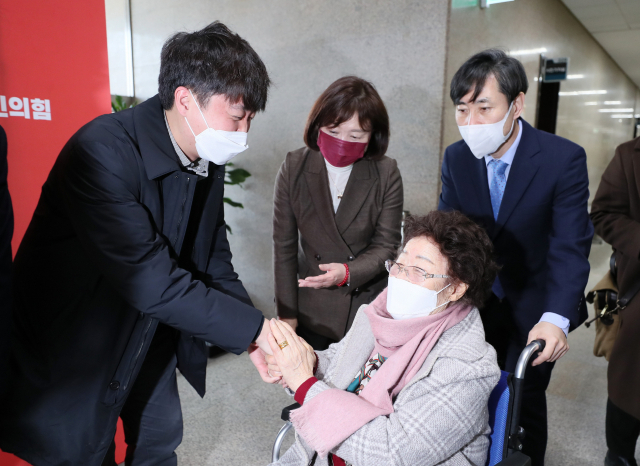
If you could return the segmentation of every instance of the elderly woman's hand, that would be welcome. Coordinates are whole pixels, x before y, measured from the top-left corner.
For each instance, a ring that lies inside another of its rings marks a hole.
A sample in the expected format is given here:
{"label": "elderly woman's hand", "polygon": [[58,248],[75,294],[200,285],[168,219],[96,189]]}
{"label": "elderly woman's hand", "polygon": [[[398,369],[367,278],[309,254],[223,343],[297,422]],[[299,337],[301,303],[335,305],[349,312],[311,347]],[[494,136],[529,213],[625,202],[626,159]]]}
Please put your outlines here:
{"label": "elderly woman's hand", "polygon": [[300,385],[313,376],[313,370],[316,358],[312,348],[302,339],[296,335],[289,325],[273,318],[270,322],[271,333],[269,337],[269,341],[273,354],[273,358],[268,359],[270,373],[275,376],[282,374],[283,379],[289,387],[294,391],[298,389]]}

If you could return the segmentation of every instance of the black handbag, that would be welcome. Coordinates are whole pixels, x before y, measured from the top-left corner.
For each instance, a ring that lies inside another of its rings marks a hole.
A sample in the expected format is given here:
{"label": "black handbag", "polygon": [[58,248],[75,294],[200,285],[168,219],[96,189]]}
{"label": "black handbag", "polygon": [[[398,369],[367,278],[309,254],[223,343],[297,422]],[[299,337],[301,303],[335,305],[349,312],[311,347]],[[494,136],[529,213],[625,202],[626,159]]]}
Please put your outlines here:
{"label": "black handbag", "polygon": [[613,316],[619,312],[618,303],[617,268],[614,250],[610,258],[609,265],[609,270],[596,287],[587,294],[586,299],[588,303],[593,304],[596,311],[596,316],[591,320],[584,323],[587,328],[595,321],[600,320],[601,323],[608,326],[614,324]]}
{"label": "black handbag", "polygon": [[640,281],[636,282],[623,296],[619,298],[617,282],[617,267],[614,250],[609,261],[610,268],[609,272],[615,288],[594,290],[590,291],[587,295],[587,301],[597,307],[600,311],[595,318],[585,323],[585,327],[589,327],[595,321],[599,319],[605,325],[611,325],[613,322],[613,316],[626,308],[629,303],[640,290]]}

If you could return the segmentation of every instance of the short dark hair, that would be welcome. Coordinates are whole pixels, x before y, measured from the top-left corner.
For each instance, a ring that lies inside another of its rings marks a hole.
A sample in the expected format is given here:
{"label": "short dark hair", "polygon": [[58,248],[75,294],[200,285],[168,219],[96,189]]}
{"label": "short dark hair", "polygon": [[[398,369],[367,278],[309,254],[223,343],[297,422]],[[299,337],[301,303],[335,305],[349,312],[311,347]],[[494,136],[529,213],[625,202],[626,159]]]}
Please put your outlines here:
{"label": "short dark hair", "polygon": [[244,107],[251,112],[263,111],[266,105],[270,79],[265,65],[247,41],[231,31],[223,24],[217,21],[200,30],[192,33],[180,32],[168,39],[163,46],[161,54],[161,64],[159,78],[159,96],[164,110],[173,108],[175,90],[181,86],[188,88],[196,95],[200,104],[205,108],[212,95],[225,95],[233,104],[242,100]]}
{"label": "short dark hair", "polygon": [[348,120],[357,113],[361,127],[366,131],[371,131],[370,141],[365,154],[365,158],[376,160],[384,156],[388,147],[390,132],[389,118],[385,105],[372,83],[355,76],[345,76],[332,83],[321,95],[316,101],[308,117],[304,135],[304,142],[310,149],[318,151],[317,139],[320,128],[325,126],[334,127]]}
{"label": "short dark hair", "polygon": [[479,307],[483,305],[490,294],[492,285],[499,269],[493,257],[493,245],[485,230],[463,214],[457,211],[439,211],[435,210],[424,216],[410,216],[405,220],[403,249],[410,239],[421,237],[427,237],[434,241],[438,246],[442,255],[448,259],[448,273],[453,283],[464,283],[468,285],[468,289],[460,301]]}
{"label": "short dark hair", "polygon": [[458,70],[451,81],[450,96],[456,106],[464,96],[473,90],[472,103],[476,99],[482,90],[488,77],[492,75],[496,78],[500,92],[505,95],[510,104],[521,92],[526,94],[529,85],[525,70],[521,62],[515,58],[508,56],[504,51],[497,49],[489,49],[478,53],[469,58]]}

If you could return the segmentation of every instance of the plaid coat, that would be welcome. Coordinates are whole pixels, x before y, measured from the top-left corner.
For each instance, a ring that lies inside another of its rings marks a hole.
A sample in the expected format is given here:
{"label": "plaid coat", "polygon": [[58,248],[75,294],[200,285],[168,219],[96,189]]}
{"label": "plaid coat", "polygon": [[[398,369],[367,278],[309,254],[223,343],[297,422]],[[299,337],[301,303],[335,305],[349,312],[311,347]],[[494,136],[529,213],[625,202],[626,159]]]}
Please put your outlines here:
{"label": "plaid coat", "polygon": [[[464,320],[444,333],[425,361],[421,370],[398,395],[394,403],[394,413],[388,416],[380,416],[359,429],[333,452],[354,466],[388,466],[403,465],[420,466],[441,465],[452,466],[465,465],[484,466],[489,446],[488,399],[500,376],[495,350],[486,341],[478,310],[474,309]],[[366,313],[359,312],[350,331],[342,341],[330,346],[328,350],[318,353],[319,363],[316,377],[320,380],[313,385],[307,394],[305,402],[329,388],[346,388],[368,358],[374,347],[374,339]],[[314,452],[296,432],[296,442],[274,466],[307,466]],[[315,466],[328,465],[326,458],[317,458]]]}

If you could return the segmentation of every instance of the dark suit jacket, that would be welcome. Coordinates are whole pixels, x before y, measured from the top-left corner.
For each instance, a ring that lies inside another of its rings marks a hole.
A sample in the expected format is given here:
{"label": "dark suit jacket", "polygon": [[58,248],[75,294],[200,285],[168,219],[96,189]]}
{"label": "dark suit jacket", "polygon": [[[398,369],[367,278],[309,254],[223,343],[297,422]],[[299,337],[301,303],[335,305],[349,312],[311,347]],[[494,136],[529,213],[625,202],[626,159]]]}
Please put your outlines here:
{"label": "dark suit jacket", "polygon": [[[387,286],[387,275],[384,265],[385,260],[395,258],[401,239],[401,221],[403,201],[403,187],[396,161],[385,156],[377,162],[362,159],[355,163],[337,211],[334,213],[326,167],[323,156],[319,152],[303,148],[287,154],[276,179],[274,202],[273,244],[276,306],[278,315],[286,318],[297,317],[300,323],[320,334],[339,341],[349,328],[359,307],[370,302]],[[297,279],[323,274],[318,265],[329,263],[348,263],[350,272],[350,286],[320,289],[298,288]]]}
{"label": "dark suit jacket", "polygon": [[[617,279],[620,295],[624,294],[640,280],[640,137],[620,145],[617,149],[614,157],[605,171],[592,204],[591,215],[596,233],[616,249]],[[625,309],[620,312],[621,324],[610,359],[608,367],[608,393],[614,404],[627,412],[640,419],[640,325],[640,296],[636,295]]]}
{"label": "dark suit jacket", "polygon": [[587,208],[588,196],[588,178],[585,152],[581,147],[563,138],[535,129],[520,118],[523,127],[522,136],[511,167],[497,220],[493,216],[485,160],[475,158],[463,140],[453,144],[446,149],[442,166],[442,191],[439,204],[439,210],[460,210],[485,228],[493,242],[498,261],[502,266],[499,277],[509,303],[514,311],[514,321],[519,339],[526,340],[527,334],[545,312],[553,312],[569,319],[571,330],[580,325],[587,317],[584,293],[590,269],[588,259],[593,231]]}
{"label": "dark suit jacket", "polygon": [[[12,251],[11,244],[13,232],[13,215],[12,204],[7,183],[8,168],[7,159],[7,138],[4,129],[0,126],[0,380],[6,380],[9,344],[11,312],[11,281]],[[0,387],[0,400],[6,389],[6,384],[2,383]]]}
{"label": "dark suit jacket", "polygon": [[33,218],[17,254],[14,267],[13,374],[5,383],[10,383],[11,393],[0,417],[0,447],[37,464],[99,464],[114,435],[118,414],[136,378],[159,321],[181,331],[176,346],[179,369],[202,396],[205,390],[206,340],[234,353],[244,352],[255,336],[264,316],[254,308],[232,265],[223,211],[224,166],[209,165],[204,207],[194,242],[191,271],[177,266],[193,199],[196,175],[183,169],[170,140],[157,95],[131,110],[100,116],[80,129],[63,148],[47,180]]}

